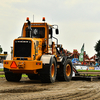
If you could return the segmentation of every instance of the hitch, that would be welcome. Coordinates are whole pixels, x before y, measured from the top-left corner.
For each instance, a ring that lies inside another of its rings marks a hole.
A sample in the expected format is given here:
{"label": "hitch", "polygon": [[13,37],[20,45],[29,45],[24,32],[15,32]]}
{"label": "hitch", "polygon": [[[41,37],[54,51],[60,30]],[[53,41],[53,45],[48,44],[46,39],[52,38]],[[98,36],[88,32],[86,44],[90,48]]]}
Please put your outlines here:
{"label": "hitch", "polygon": [[25,68],[25,63],[23,62],[18,62],[18,66],[20,70],[21,69]]}

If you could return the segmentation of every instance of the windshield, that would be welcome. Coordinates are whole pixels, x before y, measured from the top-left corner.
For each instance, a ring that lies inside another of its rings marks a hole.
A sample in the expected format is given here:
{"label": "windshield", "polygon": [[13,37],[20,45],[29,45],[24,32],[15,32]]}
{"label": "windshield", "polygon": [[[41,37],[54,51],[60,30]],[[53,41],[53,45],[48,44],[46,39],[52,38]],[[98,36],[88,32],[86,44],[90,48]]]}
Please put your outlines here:
{"label": "windshield", "polygon": [[[33,39],[34,37],[37,38],[44,38],[45,36],[45,28],[43,27],[32,27],[31,35]],[[26,31],[26,37],[27,37],[31,36],[28,34],[30,33]],[[28,29],[27,27],[26,30]]]}

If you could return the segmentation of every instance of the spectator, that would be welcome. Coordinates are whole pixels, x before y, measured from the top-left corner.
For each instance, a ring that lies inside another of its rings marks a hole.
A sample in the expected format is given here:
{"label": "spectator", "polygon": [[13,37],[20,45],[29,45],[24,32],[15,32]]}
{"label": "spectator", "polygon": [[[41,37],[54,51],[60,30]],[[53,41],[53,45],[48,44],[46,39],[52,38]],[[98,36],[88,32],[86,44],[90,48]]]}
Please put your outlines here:
{"label": "spectator", "polygon": [[97,67],[99,67],[99,65],[97,61],[95,65]]}

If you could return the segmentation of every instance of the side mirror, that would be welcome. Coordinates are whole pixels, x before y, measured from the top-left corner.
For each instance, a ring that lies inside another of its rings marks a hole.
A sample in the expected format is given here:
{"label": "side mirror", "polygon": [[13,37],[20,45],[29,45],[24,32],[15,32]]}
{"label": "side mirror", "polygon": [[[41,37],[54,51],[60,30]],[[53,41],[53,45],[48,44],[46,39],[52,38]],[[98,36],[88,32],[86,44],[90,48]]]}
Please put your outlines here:
{"label": "side mirror", "polygon": [[56,34],[59,34],[59,30],[57,28],[56,30]]}

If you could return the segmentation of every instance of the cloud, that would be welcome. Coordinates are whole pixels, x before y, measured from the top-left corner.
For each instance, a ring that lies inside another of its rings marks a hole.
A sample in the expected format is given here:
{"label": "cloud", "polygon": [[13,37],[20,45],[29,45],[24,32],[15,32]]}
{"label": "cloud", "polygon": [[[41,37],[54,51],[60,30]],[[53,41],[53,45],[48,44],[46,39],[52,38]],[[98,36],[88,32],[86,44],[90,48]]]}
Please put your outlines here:
{"label": "cloud", "polygon": [[[0,37],[2,37],[0,40],[1,46],[3,47],[3,51],[4,50],[10,51],[10,46],[14,45],[13,44],[13,39],[17,38],[21,33],[22,28],[23,24],[25,21],[27,16],[29,16],[31,21],[33,21],[33,14],[35,22],[39,21],[40,23],[44,15],[46,17],[46,21],[51,24],[58,24],[60,31],[60,32],[59,36],[54,35],[58,38],[59,42],[59,43],[63,44],[66,49],[68,48],[69,51],[71,51],[74,49],[78,49],[79,51],[83,43],[85,43],[86,48],[86,51],[89,51],[89,54],[92,55],[95,53],[90,51],[94,49],[95,41],[99,41],[98,40],[100,36],[99,34],[100,32],[99,28],[100,26],[100,1],[98,0],[3,0],[1,4],[0,2],[0,23],[1,21],[0,30]],[[7,43],[4,41],[7,40]]]}
{"label": "cloud", "polygon": [[76,49],[80,52],[81,47],[84,42],[85,44],[85,51],[88,51],[86,52],[90,55],[88,56],[93,56],[93,54],[97,53],[94,51],[94,47],[97,40],[99,40],[100,34],[100,28],[99,30],[100,23],[98,23],[90,21],[82,21],[79,20],[75,21],[71,21],[67,22],[67,21],[60,23],[59,22],[60,32],[59,36],[54,35],[56,36],[54,37],[57,37],[59,39],[59,43],[63,44],[64,48],[66,48],[66,49],[71,51],[72,53],[73,49]]}

